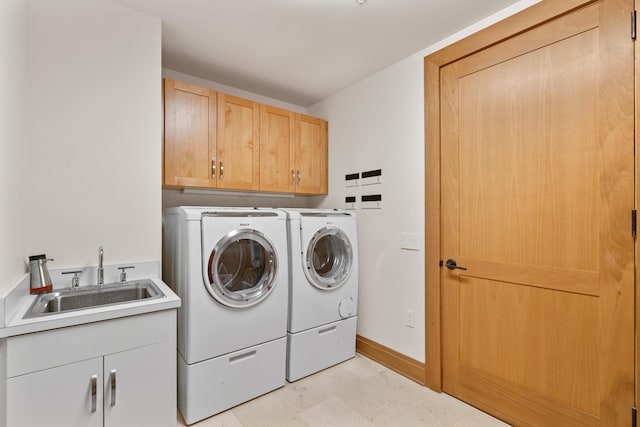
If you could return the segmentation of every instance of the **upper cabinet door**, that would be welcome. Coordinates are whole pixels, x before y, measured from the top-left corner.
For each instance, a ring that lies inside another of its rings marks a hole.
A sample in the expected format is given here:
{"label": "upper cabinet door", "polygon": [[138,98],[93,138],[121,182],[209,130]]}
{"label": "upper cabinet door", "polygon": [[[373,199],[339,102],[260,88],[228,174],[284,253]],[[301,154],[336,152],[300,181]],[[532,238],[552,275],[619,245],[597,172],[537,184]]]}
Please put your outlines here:
{"label": "upper cabinet door", "polygon": [[216,93],[211,90],[169,79],[164,80],[165,126],[164,161],[164,186],[193,187],[216,187]]}
{"label": "upper cabinet door", "polygon": [[328,133],[328,123],[320,119],[300,114],[296,114],[296,163],[295,178],[296,188],[295,192],[299,194],[327,194],[328,186],[327,181]]}
{"label": "upper cabinet door", "polygon": [[217,137],[218,167],[218,187],[226,189],[249,190],[259,190],[259,103],[225,94],[218,93],[218,133]]}
{"label": "upper cabinet door", "polygon": [[262,104],[260,104],[260,191],[285,192],[292,193],[295,189],[295,114],[290,111]]}

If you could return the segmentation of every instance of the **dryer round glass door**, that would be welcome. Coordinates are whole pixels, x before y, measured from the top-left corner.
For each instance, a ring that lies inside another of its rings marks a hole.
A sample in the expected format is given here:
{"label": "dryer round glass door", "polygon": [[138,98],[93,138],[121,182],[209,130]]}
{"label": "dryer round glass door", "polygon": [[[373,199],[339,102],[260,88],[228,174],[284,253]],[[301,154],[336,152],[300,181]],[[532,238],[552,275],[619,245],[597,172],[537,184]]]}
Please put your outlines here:
{"label": "dryer round glass door", "polygon": [[337,288],[346,282],[351,272],[352,266],[353,251],[350,241],[346,235],[341,229],[334,227],[324,227],[315,233],[308,245],[306,253],[306,264],[305,273],[311,284],[316,287],[323,290],[329,290]]}
{"label": "dryer round glass door", "polygon": [[258,303],[266,298],[270,294],[274,287],[277,274],[277,257],[272,243],[259,231],[248,229],[239,229],[229,233],[222,238],[213,249],[209,258],[205,283],[207,291],[219,302],[230,307],[247,307]]}

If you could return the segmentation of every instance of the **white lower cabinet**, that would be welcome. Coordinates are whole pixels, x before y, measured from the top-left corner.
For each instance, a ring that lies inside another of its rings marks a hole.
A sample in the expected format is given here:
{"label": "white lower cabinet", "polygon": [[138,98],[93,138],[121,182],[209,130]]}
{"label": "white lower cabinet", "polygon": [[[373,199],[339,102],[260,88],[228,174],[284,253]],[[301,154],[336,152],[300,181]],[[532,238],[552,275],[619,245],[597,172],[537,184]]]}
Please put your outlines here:
{"label": "white lower cabinet", "polygon": [[[175,375],[176,353],[175,343],[165,342],[107,356],[104,359],[104,413],[105,427],[136,426],[162,426],[167,425],[176,426],[176,398]],[[166,377],[173,372],[174,378]]]}
{"label": "white lower cabinet", "polygon": [[8,379],[7,384],[7,426],[35,427],[40,426],[98,427],[103,425],[103,379],[102,375],[103,367],[103,358],[92,359],[28,374]]}
{"label": "white lower cabinet", "polygon": [[7,338],[6,427],[75,427],[148,427],[176,426],[176,371],[175,310],[166,311]]}

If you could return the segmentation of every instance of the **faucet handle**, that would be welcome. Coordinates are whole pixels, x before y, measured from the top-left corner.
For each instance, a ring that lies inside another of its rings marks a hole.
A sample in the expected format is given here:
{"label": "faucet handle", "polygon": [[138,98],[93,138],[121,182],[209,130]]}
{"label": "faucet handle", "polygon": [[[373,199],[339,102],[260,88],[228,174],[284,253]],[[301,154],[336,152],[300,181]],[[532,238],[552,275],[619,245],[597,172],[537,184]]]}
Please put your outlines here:
{"label": "faucet handle", "polygon": [[124,266],[122,267],[118,267],[119,270],[121,270],[120,275],[120,280],[121,284],[126,284],[126,270],[135,268],[135,266]]}
{"label": "faucet handle", "polygon": [[71,288],[75,288],[79,287],[79,279],[78,274],[82,273],[82,270],[76,270],[72,271],[68,271],[60,273],[62,274],[74,274],[74,275],[71,282]]}

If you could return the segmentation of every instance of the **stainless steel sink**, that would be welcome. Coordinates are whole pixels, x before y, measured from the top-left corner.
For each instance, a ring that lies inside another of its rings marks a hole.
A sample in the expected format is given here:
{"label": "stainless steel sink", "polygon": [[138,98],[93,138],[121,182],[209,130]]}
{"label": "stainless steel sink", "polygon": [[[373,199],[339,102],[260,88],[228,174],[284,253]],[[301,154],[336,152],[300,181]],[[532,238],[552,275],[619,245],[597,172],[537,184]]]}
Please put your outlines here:
{"label": "stainless steel sink", "polygon": [[23,318],[31,318],[102,306],[120,304],[143,300],[151,300],[165,296],[151,280],[128,281],[127,284],[111,284],[100,287],[92,286],[66,289],[52,293],[42,294],[37,297]]}

